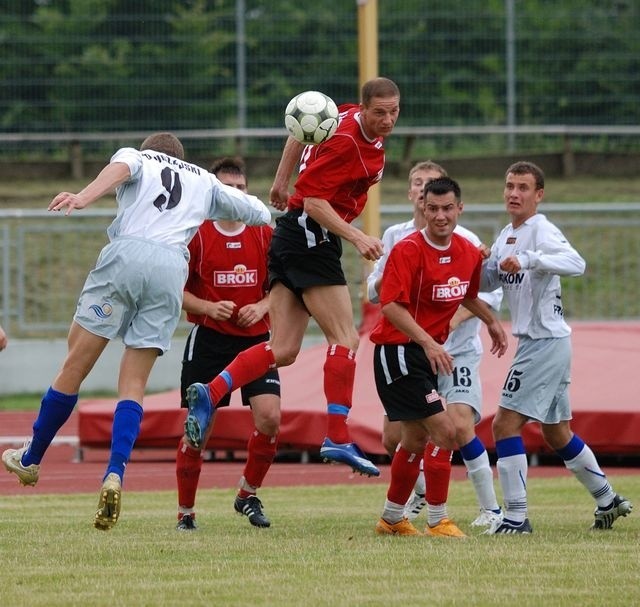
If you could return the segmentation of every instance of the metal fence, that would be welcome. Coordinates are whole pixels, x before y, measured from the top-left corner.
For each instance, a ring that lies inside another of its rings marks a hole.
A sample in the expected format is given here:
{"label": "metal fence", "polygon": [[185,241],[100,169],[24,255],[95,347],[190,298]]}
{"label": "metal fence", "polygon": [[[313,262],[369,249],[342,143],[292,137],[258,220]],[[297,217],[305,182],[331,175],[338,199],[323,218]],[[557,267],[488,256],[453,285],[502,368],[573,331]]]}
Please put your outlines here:
{"label": "metal fence", "polygon": [[[0,129],[7,133],[99,132],[210,129],[239,130],[282,127],[282,112],[290,96],[304,89],[321,89],[339,102],[354,101],[358,94],[358,14],[361,1],[327,0],[305,11],[303,3],[286,0],[219,0],[215,2],[172,0],[148,2],[70,2],[62,0],[4,2],[0,17],[3,53],[0,59]],[[515,132],[512,127],[524,125],[638,125],[640,112],[637,101],[640,84],[640,3],[627,0],[545,0],[473,2],[463,0],[378,0],[379,73],[396,79],[402,92],[402,126],[507,127],[506,134],[467,135],[453,138],[444,135],[421,141],[423,157],[522,150],[555,151],[564,144],[561,137],[551,138],[540,132]],[[638,151],[638,139],[607,134],[574,138],[574,147],[587,151]],[[27,153],[46,157],[64,152],[64,145],[51,139],[44,146],[41,141],[3,144],[0,155],[10,159]],[[246,153],[280,151],[280,141],[248,139]],[[102,157],[112,149],[99,137],[86,144],[86,152]]]}
{"label": "metal fence", "polygon": [[[66,218],[43,211],[10,210],[0,211],[0,250],[2,257],[0,264],[0,318],[13,337],[60,337],[65,335],[75,308],[76,301],[87,274],[94,264],[100,250],[107,241],[106,228],[113,217],[113,211],[96,209]],[[640,318],[640,203],[591,203],[544,203],[543,212],[562,229],[568,238],[587,260],[587,271],[583,277],[564,279],[563,284],[563,299],[568,319],[603,320]],[[478,234],[485,243],[490,243],[507,221],[502,205],[472,205],[465,206],[464,225]],[[354,314],[358,320],[364,294],[366,268],[352,246],[345,245],[344,263],[354,303]],[[407,204],[382,206],[381,219],[383,228],[410,217],[412,210]]]}

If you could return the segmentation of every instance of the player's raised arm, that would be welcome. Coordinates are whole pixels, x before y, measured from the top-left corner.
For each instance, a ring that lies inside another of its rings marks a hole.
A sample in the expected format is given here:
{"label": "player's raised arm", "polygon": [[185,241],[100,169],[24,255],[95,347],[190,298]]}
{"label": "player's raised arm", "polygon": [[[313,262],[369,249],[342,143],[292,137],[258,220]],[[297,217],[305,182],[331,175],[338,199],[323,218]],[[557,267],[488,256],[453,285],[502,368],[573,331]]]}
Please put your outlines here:
{"label": "player's raised arm", "polygon": [[55,197],[48,206],[48,211],[59,211],[66,208],[65,215],[69,215],[73,209],[81,209],[88,206],[126,181],[130,176],[130,170],[127,164],[120,162],[115,162],[106,166],[99,174],[96,178],[78,193],[62,192]]}

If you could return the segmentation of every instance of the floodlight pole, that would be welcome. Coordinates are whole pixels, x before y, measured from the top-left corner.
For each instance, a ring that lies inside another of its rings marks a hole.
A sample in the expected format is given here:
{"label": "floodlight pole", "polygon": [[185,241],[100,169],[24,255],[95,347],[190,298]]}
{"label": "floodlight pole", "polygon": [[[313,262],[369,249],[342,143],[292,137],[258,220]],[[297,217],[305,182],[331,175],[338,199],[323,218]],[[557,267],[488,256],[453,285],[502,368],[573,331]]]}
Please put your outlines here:
{"label": "floodlight pole", "polygon": [[[360,88],[367,81],[378,76],[378,21],[377,0],[356,0],[358,11],[358,43],[359,77]],[[363,212],[363,228],[365,233],[379,238],[381,232],[380,221],[380,189],[378,183],[374,187],[370,188],[368,195],[368,201]]]}

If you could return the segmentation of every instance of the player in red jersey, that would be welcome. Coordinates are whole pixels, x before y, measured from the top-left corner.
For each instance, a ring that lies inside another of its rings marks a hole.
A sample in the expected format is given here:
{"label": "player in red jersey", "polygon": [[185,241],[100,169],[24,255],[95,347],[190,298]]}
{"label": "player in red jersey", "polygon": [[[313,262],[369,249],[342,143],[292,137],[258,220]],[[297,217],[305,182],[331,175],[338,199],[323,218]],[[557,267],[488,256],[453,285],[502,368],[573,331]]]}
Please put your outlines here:
{"label": "player in red jersey", "polygon": [[[181,380],[182,407],[187,407],[186,390],[191,383],[209,381],[242,351],[253,345],[265,342],[269,337],[267,254],[273,230],[270,226],[253,227],[234,221],[208,221],[201,226],[189,245],[190,256],[189,275],[185,288],[183,306],[189,321],[195,323],[185,344]],[[237,512],[248,517],[251,524],[258,527],[269,527],[270,523],[256,494],[275,456],[280,422],[280,384],[277,369],[271,369],[242,388],[242,403],[251,408],[255,426],[247,445],[247,459],[234,507]],[[213,428],[214,417],[212,417],[200,446],[194,447],[185,435],[180,442],[177,453],[176,468],[178,491],[178,530],[189,531],[196,529],[194,504],[203,458],[203,450]],[[231,158],[224,158],[213,165],[210,170],[223,183],[247,192],[247,181],[243,163]],[[230,397],[229,393],[218,402],[218,407],[229,406]]]}
{"label": "player in red jersey", "polygon": [[[385,163],[383,139],[391,134],[399,114],[400,93],[395,83],[386,78],[376,78],[363,84],[360,105],[341,106],[340,124],[332,138],[317,146],[305,147],[291,137],[287,140],[271,191],[271,202],[279,210],[288,209],[277,221],[269,256],[271,338],[268,344],[256,346],[244,352],[207,386],[196,384],[190,387],[188,395],[190,411],[187,420],[187,432],[195,442],[199,441],[211,410],[227,392],[242,386],[269,369],[293,364],[299,352],[310,316],[316,320],[329,345],[324,366],[324,386],[328,407],[328,430],[319,452],[326,460],[344,463],[366,475],[379,476],[379,471],[350,438],[346,422],[351,405],[355,371],[355,353],[359,339],[354,323],[350,296],[341,264],[342,238],[351,243],[366,260],[376,260],[383,254],[381,239],[366,234],[350,223],[363,211],[369,188],[381,179]],[[298,161],[299,173],[293,196],[288,195],[289,180]]]}
{"label": "player in red jersey", "polygon": [[423,209],[427,227],[398,242],[391,251],[383,275],[380,294],[383,316],[369,336],[376,345],[374,351],[374,371],[377,390],[390,422],[399,421],[401,425],[401,440],[391,463],[391,479],[382,515],[376,526],[376,532],[382,534],[421,535],[404,514],[405,506],[419,474],[419,464],[429,440],[445,449],[455,449],[455,426],[444,408],[438,392],[437,373],[451,374],[454,360],[443,347],[448,336],[451,319],[461,303],[487,325],[492,341],[491,352],[500,356],[506,351],[507,335],[487,304],[477,297],[483,257],[476,246],[454,232],[462,208],[461,193],[458,183],[446,176],[429,181],[425,187]]}

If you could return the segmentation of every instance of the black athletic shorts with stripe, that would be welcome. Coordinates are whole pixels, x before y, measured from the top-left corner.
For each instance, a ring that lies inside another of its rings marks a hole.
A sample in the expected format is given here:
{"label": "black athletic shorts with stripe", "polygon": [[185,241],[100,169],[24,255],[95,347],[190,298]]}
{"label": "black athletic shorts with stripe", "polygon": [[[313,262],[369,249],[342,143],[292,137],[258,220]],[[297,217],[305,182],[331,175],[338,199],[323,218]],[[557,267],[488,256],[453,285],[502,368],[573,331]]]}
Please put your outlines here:
{"label": "black athletic shorts with stripe", "polygon": [[300,209],[290,211],[277,218],[270,247],[268,268],[270,286],[279,281],[301,299],[302,293],[305,289],[315,286],[347,285],[341,263],[342,247],[341,239],[321,226]]}
{"label": "black athletic shorts with stripe", "polygon": [[[253,337],[236,336],[220,333],[204,326],[194,325],[187,339],[183,356],[181,378],[181,407],[187,407],[185,396],[187,387],[194,383],[208,383],[219,373],[242,351],[254,345],[268,341],[269,335],[265,334]],[[280,382],[277,369],[272,369],[259,378],[241,388],[242,404],[248,406],[250,397],[266,394],[272,394],[280,396]],[[229,406],[231,394],[226,394],[216,407]]]}
{"label": "black athletic shorts with stripe", "polygon": [[408,421],[426,418],[445,410],[438,392],[437,375],[432,372],[431,367],[422,347],[412,342],[404,345],[376,345],[374,349],[374,375],[378,394],[387,414],[389,421]]}

